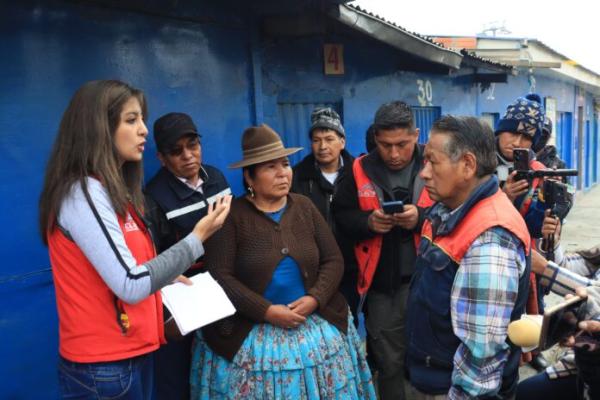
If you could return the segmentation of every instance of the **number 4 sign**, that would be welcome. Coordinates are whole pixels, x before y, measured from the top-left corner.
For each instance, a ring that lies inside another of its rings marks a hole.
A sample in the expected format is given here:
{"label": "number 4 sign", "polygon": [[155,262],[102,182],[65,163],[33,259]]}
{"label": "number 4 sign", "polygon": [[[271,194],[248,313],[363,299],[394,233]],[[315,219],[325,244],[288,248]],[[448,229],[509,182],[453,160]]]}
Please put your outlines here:
{"label": "number 4 sign", "polygon": [[343,45],[339,44],[324,44],[324,69],[326,75],[343,75],[344,73]]}

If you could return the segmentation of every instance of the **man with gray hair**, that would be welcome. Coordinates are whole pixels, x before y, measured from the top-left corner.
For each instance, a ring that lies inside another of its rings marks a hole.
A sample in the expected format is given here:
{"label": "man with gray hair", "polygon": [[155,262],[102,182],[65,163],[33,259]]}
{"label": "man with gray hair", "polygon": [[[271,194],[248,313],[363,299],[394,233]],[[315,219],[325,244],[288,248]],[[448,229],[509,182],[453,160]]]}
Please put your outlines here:
{"label": "man with gray hair", "polygon": [[424,154],[425,165],[420,174],[432,199],[437,202],[429,211],[423,224],[422,235],[407,307],[407,367],[415,399],[513,398],[517,386],[520,349],[507,343],[507,327],[510,321],[520,318],[527,298],[530,269],[527,256],[530,246],[530,238],[524,221],[505,194],[499,189],[498,180],[494,173],[496,165],[494,137],[490,128],[473,117],[444,116],[434,123]]}

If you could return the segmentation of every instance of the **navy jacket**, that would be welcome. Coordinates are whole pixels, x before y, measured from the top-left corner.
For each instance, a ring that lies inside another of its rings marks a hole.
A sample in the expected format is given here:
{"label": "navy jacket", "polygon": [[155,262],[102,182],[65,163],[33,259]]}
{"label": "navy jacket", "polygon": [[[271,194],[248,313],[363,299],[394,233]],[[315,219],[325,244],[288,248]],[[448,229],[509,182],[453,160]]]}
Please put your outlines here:
{"label": "navy jacket", "polygon": [[[439,247],[431,243],[427,238],[423,237],[420,244],[415,273],[411,285],[407,308],[407,367],[413,383],[420,391],[430,394],[445,394],[450,390],[453,367],[453,357],[461,342],[453,333],[450,309],[450,293],[459,265]],[[433,236],[448,235],[458,226],[474,205],[498,191],[498,180],[493,176],[489,181],[480,186],[452,217],[444,224],[444,228],[436,232],[436,223],[432,223],[434,229]],[[521,350],[510,343],[511,350],[502,375],[502,385],[495,399],[509,398],[515,392],[518,381],[518,370]],[[520,278],[518,294],[511,316],[511,320],[519,319],[524,310],[528,294],[530,269],[529,258],[526,269]]]}
{"label": "navy jacket", "polygon": [[147,184],[145,188],[146,201],[147,205],[145,216],[149,223],[156,247],[159,253],[163,251],[191,232],[196,223],[207,214],[207,203],[220,196],[231,194],[231,190],[223,174],[217,169],[208,165],[201,165],[200,176],[204,182],[202,186],[203,194],[190,188],[164,167],[160,169],[157,173]]}

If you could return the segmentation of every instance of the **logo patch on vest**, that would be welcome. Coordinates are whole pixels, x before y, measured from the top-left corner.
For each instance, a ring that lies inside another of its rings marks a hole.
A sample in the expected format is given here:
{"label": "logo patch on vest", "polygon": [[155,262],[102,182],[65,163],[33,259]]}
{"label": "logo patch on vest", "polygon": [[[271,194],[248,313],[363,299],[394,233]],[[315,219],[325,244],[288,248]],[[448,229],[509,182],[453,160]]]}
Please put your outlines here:
{"label": "logo patch on vest", "polygon": [[124,224],[124,228],[126,232],[138,231],[140,230],[134,219],[132,217],[130,213],[128,213]]}
{"label": "logo patch on vest", "polygon": [[358,189],[358,197],[364,197],[369,198],[376,197],[377,195],[371,182],[368,182],[363,185],[359,188]]}

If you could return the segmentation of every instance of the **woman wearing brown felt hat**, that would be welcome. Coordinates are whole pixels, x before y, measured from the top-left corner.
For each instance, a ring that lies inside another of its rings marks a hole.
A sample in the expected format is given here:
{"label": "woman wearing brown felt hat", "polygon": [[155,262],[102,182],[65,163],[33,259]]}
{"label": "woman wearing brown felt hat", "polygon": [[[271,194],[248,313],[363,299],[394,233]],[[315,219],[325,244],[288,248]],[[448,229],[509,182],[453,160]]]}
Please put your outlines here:
{"label": "woman wearing brown felt hat", "polygon": [[242,137],[243,159],[230,165],[231,168],[242,168],[247,194],[233,202],[230,215],[222,229],[207,245],[206,265],[225,290],[237,309],[236,314],[206,327],[197,335],[192,364],[192,397],[204,399],[227,398],[319,398],[376,399],[371,376],[344,297],[337,291],[343,271],[343,260],[334,238],[325,221],[309,199],[289,192],[292,180],[292,170],[287,157],[301,148],[285,148],[278,134],[267,125],[247,128]]}

